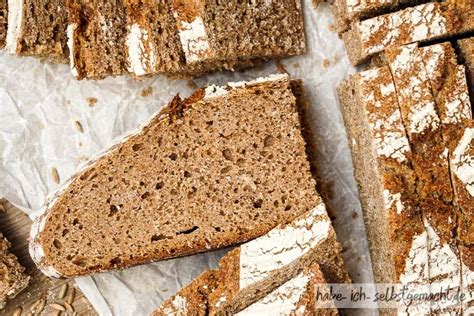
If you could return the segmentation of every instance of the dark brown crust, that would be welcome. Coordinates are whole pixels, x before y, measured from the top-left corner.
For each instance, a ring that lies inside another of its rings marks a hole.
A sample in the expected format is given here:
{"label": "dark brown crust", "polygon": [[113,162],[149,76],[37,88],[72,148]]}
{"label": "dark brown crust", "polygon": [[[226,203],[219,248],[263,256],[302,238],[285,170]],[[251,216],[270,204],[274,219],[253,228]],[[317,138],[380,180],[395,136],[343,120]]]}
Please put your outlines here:
{"label": "dark brown crust", "polygon": [[0,49],[4,48],[6,43],[7,28],[8,20],[8,0],[0,0]]}
{"label": "dark brown crust", "polygon": [[463,39],[456,41],[459,48],[459,54],[465,66],[466,66],[468,83],[470,92],[470,96],[471,104],[474,104],[474,37],[473,37]]}

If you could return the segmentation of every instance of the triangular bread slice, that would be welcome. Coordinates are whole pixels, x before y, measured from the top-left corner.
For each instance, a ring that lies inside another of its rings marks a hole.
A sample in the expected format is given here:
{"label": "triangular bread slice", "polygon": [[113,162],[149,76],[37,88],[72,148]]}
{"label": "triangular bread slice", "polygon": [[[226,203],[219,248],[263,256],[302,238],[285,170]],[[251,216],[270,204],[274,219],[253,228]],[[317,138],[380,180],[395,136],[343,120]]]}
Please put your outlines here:
{"label": "triangular bread slice", "polygon": [[68,277],[88,274],[201,252],[244,242],[263,235],[280,223],[285,223],[315,207],[319,200],[306,155],[295,98],[287,75],[275,75],[250,82],[232,83],[225,87],[212,86],[198,91],[183,101],[177,97],[138,131],[123,140],[83,168],[56,194],[46,202],[42,215],[37,218],[32,228],[30,248],[33,259],[47,275]]}

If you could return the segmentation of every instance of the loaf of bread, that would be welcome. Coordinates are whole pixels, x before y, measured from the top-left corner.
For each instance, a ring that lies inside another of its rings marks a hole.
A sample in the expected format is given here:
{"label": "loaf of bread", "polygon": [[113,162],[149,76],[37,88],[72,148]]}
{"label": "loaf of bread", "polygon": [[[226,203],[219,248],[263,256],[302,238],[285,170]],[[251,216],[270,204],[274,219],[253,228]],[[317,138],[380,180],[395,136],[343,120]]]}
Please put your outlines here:
{"label": "loaf of bread", "polygon": [[55,276],[69,276],[82,275],[205,251],[243,242],[261,236],[277,225],[286,222],[313,208],[319,199],[306,155],[305,143],[301,133],[298,111],[287,75],[274,75],[249,82],[230,83],[227,87],[212,86],[199,90],[186,100],[181,101],[178,97],[136,133],[126,138],[79,171],[45,206],[43,214],[37,218],[32,229],[31,254],[37,264],[45,273]]}
{"label": "loaf of bread", "polygon": [[[67,14],[64,0],[24,0],[22,1],[8,1],[8,29],[6,39],[6,49],[9,53],[28,56],[34,56],[52,60],[59,62],[67,62],[67,45],[66,28]],[[0,25],[2,19],[0,17]]]}
{"label": "loaf of bread", "polygon": [[[198,306],[207,306],[206,314],[213,315],[250,314],[267,305],[266,309],[290,308],[282,314],[291,314],[291,310],[297,307],[309,281],[305,282],[301,279],[305,274],[306,268],[312,265],[321,267],[322,272],[331,283],[349,283],[350,279],[344,269],[340,255],[340,246],[335,239],[335,235],[323,204],[321,200],[314,208],[285,225],[280,225],[265,235],[244,244],[230,252],[220,260],[219,270],[212,270],[201,276],[173,297],[169,299],[155,312],[157,315],[178,304],[173,304],[177,299],[182,302],[189,302],[189,304],[179,304],[180,307]],[[300,284],[298,299],[292,303],[293,299],[282,300],[282,293],[290,294],[294,292],[292,286]],[[204,289],[207,297],[205,305],[203,295],[198,299],[194,296],[187,298],[190,293],[202,293]],[[309,292],[305,300],[307,304],[315,304],[313,292]],[[208,282],[209,274],[216,278],[218,282]],[[318,280],[323,278],[318,271]],[[203,284],[206,286],[202,291],[197,288],[203,288]],[[311,308],[308,312],[313,312],[315,308]],[[186,314],[184,310],[180,309],[181,313]]]}

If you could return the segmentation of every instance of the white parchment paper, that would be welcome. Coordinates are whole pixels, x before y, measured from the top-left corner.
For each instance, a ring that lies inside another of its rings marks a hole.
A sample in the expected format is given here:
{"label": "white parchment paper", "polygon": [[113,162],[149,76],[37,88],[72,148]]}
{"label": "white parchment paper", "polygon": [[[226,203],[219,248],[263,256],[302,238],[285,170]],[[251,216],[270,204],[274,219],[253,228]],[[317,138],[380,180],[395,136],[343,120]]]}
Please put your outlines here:
{"label": "white parchment paper", "polygon": [[[48,195],[59,187],[52,175],[52,167],[57,169],[61,184],[65,182],[82,162],[108,146],[112,140],[134,129],[178,93],[185,97],[193,91],[188,81],[178,81],[160,77],[137,82],[128,77],[112,78],[100,82],[74,80],[67,66],[46,64],[32,58],[18,58],[2,52],[0,56],[0,194],[34,218]],[[287,59],[281,62],[293,78],[302,78],[312,104],[311,113],[319,146],[318,159],[325,182],[331,184],[332,192],[331,204],[336,213],[335,228],[344,249],[344,259],[355,283],[372,283],[372,278],[366,239],[355,182],[352,175],[352,166],[341,114],[337,103],[336,88],[341,80],[355,70],[349,64],[342,42],[332,30],[333,18],[328,4],[322,3],[315,9],[311,0],[304,0],[304,6],[308,51],[306,55]],[[223,250],[87,277],[76,278],[76,282],[100,315],[146,315],[168,297],[203,271],[217,265],[218,259],[228,251]],[[244,73],[217,73],[193,81],[199,86],[210,84],[223,84],[228,81],[243,80],[277,72],[278,68],[273,62]],[[153,88],[151,94],[144,93],[149,87]]]}

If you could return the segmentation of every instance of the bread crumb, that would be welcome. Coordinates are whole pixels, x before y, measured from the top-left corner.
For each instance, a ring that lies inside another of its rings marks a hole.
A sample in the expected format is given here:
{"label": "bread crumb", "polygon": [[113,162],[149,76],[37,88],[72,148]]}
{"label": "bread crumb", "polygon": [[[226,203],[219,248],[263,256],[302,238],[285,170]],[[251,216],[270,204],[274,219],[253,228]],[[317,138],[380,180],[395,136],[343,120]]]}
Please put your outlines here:
{"label": "bread crumb", "polygon": [[333,61],[334,65],[336,65],[340,60],[340,56],[339,55],[335,55]]}
{"label": "bread crumb", "polygon": [[358,214],[355,212],[353,212],[351,216],[354,220],[355,219],[358,217]]}
{"label": "bread crumb", "polygon": [[321,4],[322,0],[315,0],[311,1],[313,2],[313,8],[316,9],[317,9],[320,4]]}
{"label": "bread crumb", "polygon": [[188,87],[192,89],[197,89],[198,87],[193,80],[189,80],[187,84]]}
{"label": "bread crumb", "polygon": [[98,101],[98,99],[94,97],[90,97],[86,99],[88,103],[88,104],[90,107],[94,107]]}
{"label": "bread crumb", "polygon": [[60,180],[59,174],[57,169],[54,166],[51,170],[51,176],[53,180],[55,183],[59,184]]}
{"label": "bread crumb", "polygon": [[323,66],[326,70],[330,65],[330,61],[328,59],[324,59],[323,62]]}
{"label": "bread crumb", "polygon": [[286,68],[281,62],[282,61],[277,60],[279,61],[276,61],[276,66],[279,72],[282,73],[288,73],[288,72]]}
{"label": "bread crumb", "polygon": [[81,123],[79,121],[75,121],[75,125],[79,132],[84,133],[84,130]]}
{"label": "bread crumb", "polygon": [[150,87],[145,88],[141,91],[140,95],[142,96],[140,97],[147,97],[151,95],[153,91],[153,89],[150,85]]}
{"label": "bread crumb", "polygon": [[295,68],[299,68],[300,66],[300,64],[298,63],[294,63],[293,66]]}

